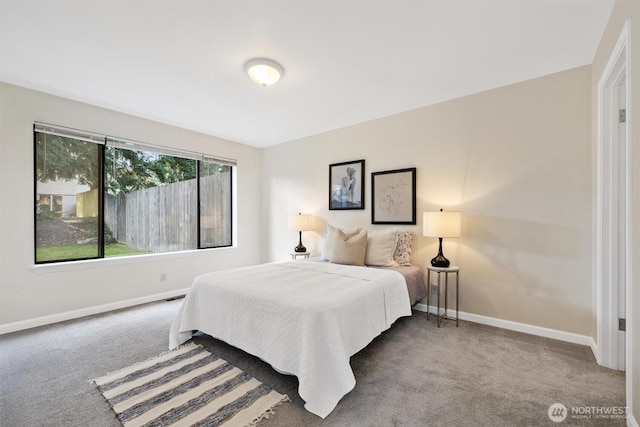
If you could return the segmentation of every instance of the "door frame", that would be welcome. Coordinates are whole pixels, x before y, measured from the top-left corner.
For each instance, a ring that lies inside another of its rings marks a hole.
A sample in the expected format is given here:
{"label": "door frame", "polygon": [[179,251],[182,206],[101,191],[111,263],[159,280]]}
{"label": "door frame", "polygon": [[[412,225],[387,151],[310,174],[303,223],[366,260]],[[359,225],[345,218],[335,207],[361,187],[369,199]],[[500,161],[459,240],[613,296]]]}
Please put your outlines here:
{"label": "door frame", "polygon": [[[631,230],[631,189],[632,163],[630,117],[631,119],[631,27],[630,20],[627,20],[598,84],[597,196],[596,209],[596,252],[595,256],[597,317],[597,363],[610,368],[622,370],[626,368],[628,378],[631,367],[630,353],[631,347],[629,328],[631,324],[630,296],[632,279],[632,246],[630,237],[625,237],[624,268],[617,263],[619,252],[618,247],[621,237],[618,232],[622,220],[628,236]],[[624,154],[626,170],[624,187],[616,186],[616,180],[621,177],[615,175],[618,168],[620,156],[616,143],[619,137],[617,124],[618,98],[617,86],[626,77],[626,113]],[[618,306],[619,290],[617,286],[612,286],[623,275],[625,282],[625,305],[627,330],[625,336],[625,366],[620,366],[618,326],[619,311]],[[626,209],[621,216],[616,204],[620,197],[626,199]],[[627,381],[627,396],[629,396],[630,381]]]}

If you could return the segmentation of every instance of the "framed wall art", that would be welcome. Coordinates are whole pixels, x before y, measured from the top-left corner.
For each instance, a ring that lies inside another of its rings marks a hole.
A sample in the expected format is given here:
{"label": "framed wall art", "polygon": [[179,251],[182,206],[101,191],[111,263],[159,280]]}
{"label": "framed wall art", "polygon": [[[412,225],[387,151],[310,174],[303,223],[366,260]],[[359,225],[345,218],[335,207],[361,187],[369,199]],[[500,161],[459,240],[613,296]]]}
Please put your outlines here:
{"label": "framed wall art", "polygon": [[353,161],[333,164],[329,165],[329,210],[336,210],[364,209],[364,160]]}
{"label": "framed wall art", "polygon": [[416,224],[416,168],[401,169],[377,172],[371,173],[372,199],[372,224]]}

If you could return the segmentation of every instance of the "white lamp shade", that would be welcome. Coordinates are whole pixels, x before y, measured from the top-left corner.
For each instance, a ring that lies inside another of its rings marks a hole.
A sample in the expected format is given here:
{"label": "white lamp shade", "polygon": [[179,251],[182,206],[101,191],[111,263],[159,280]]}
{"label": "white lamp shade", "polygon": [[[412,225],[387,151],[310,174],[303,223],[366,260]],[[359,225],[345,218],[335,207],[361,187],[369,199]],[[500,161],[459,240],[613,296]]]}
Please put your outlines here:
{"label": "white lamp shade", "polygon": [[311,231],[311,215],[303,214],[293,215],[289,216],[288,221],[288,227],[290,231]]}
{"label": "white lamp shade", "polygon": [[423,212],[423,235],[427,237],[447,238],[456,237],[460,237],[461,233],[461,216],[460,212],[446,212],[441,211],[437,212]]}

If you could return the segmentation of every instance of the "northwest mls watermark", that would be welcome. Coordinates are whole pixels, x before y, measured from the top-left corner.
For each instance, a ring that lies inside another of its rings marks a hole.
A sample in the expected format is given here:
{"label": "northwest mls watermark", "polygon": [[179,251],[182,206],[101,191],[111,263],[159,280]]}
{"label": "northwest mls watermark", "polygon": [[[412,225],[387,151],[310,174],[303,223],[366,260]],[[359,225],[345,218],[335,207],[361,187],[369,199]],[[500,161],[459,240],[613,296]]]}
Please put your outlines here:
{"label": "northwest mls watermark", "polygon": [[554,422],[559,423],[563,422],[568,418],[572,420],[587,419],[599,419],[603,420],[620,419],[626,419],[627,415],[627,407],[623,406],[575,406],[568,409],[563,403],[553,403],[549,408],[547,413],[549,418]]}

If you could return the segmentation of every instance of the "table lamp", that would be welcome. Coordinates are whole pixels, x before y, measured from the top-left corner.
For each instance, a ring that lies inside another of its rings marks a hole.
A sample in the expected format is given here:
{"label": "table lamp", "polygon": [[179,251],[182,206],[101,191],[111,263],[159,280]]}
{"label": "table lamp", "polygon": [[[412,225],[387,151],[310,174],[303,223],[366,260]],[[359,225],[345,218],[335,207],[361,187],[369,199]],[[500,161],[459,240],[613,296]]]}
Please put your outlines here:
{"label": "table lamp", "polygon": [[306,252],[306,247],[302,243],[301,239],[302,231],[311,231],[311,215],[303,214],[299,213],[298,215],[293,215],[289,216],[288,225],[290,231],[299,231],[299,244],[293,249],[297,253],[302,253]]}
{"label": "table lamp", "polygon": [[444,237],[460,237],[461,233],[461,216],[460,212],[444,212],[442,209],[438,212],[423,212],[423,236],[430,237],[437,237],[439,240],[439,248],[437,256],[431,260],[432,267],[449,267],[450,261],[444,257],[442,249],[442,241]]}

